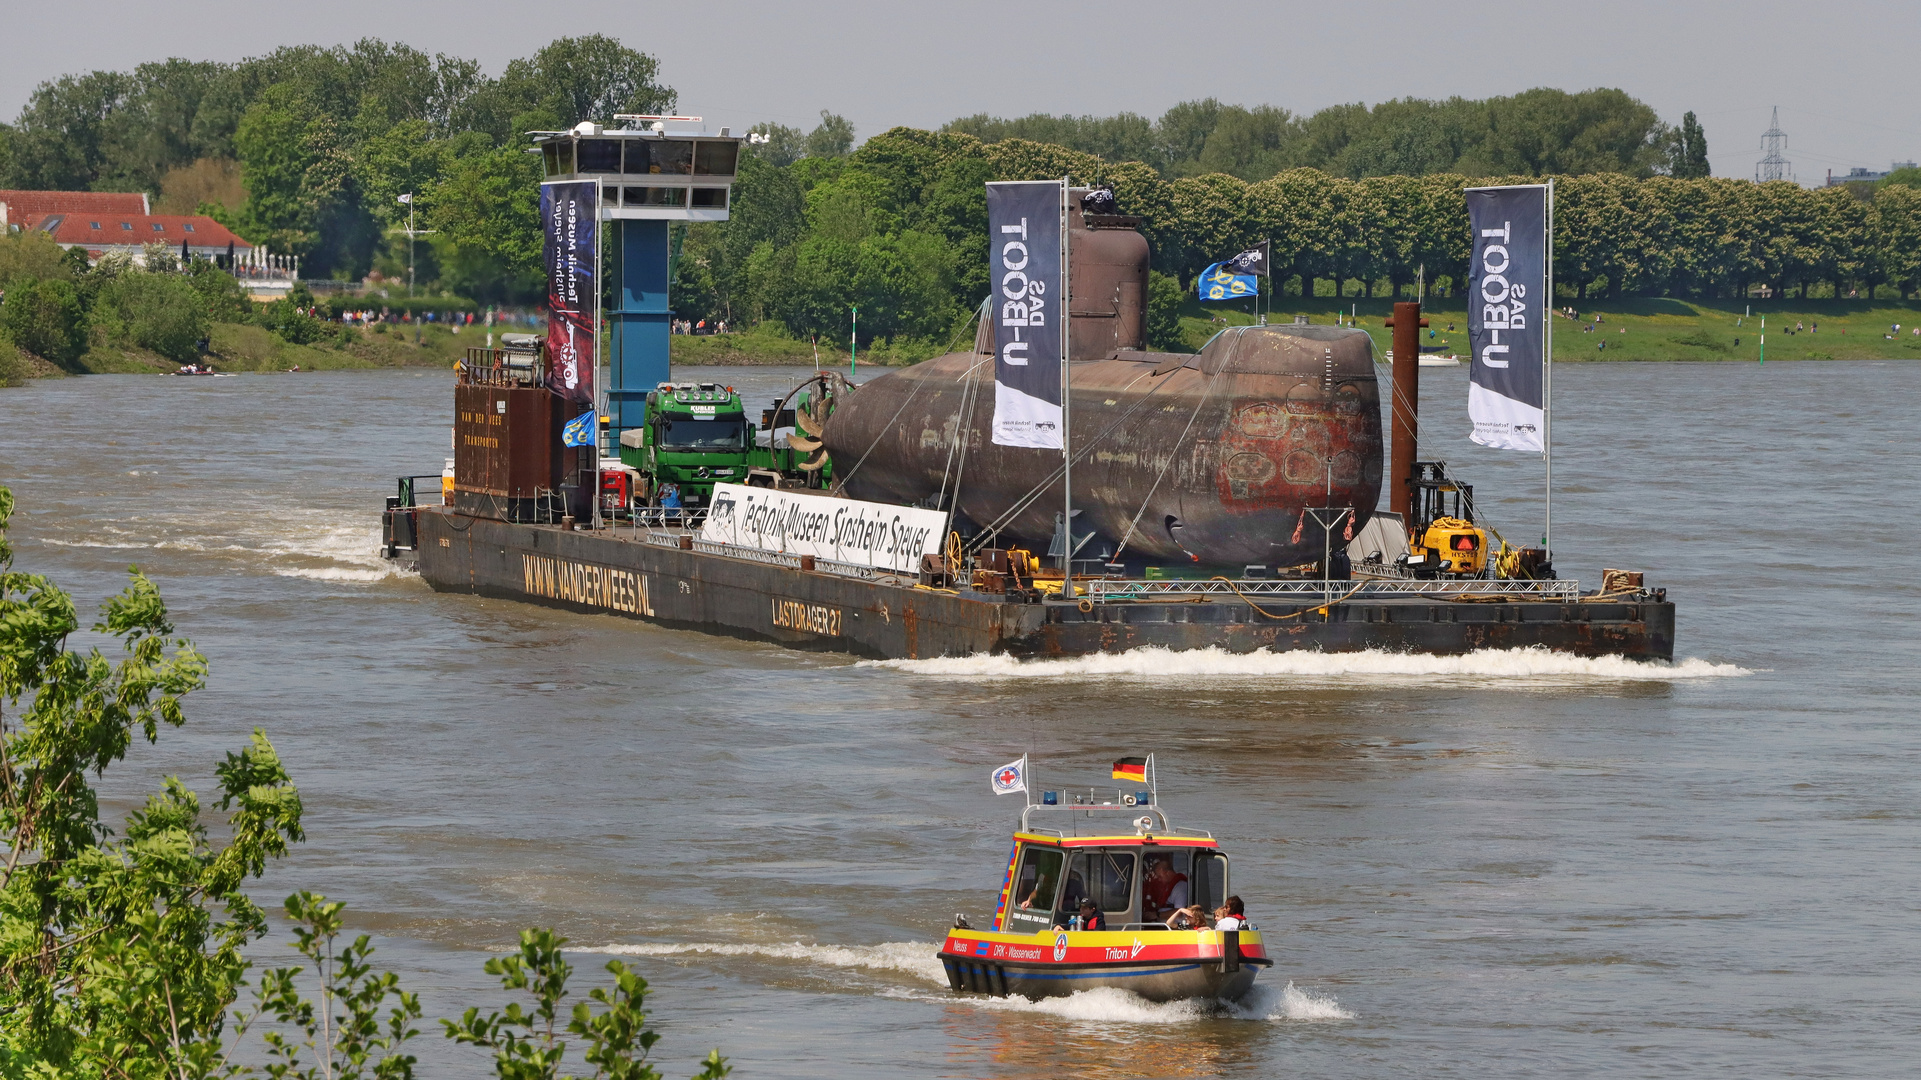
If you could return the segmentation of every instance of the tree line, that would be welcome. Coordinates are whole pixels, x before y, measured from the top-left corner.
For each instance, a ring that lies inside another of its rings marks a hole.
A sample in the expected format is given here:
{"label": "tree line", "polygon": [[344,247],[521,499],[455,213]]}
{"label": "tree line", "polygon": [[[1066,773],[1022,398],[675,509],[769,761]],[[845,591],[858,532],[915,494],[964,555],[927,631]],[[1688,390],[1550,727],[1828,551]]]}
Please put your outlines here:
{"label": "tree line", "polygon": [[[1556,276],[1570,298],[1602,295],[1736,296],[1761,283],[1778,290],[1917,289],[1921,251],[1913,186],[1815,189],[1707,177],[1705,135],[1691,114],[1670,130],[1649,107],[1619,90],[1535,90],[1507,97],[1339,106],[1301,117],[1276,108],[1185,101],[1161,116],[962,118],[935,132],[896,128],[857,145],[852,125],[828,112],[812,131],[761,123],[743,159],[730,222],[675,228],[675,307],[680,316],[772,325],[791,335],[844,337],[850,307],[860,308],[862,337],[940,342],[953,336],[986,290],[984,182],[1064,176],[1114,187],[1123,211],[1141,216],[1154,253],[1156,304],[1173,304],[1207,263],[1269,239],[1282,292],[1327,295],[1407,289],[1421,272],[1444,292],[1468,256],[1463,186],[1557,178]],[[652,57],[596,36],[558,39],[489,79],[475,62],[368,39],[342,48],[293,47],[231,65],[173,60],[44,83],[15,123],[0,129],[0,171],[10,186],[150,190],[171,210],[200,208],[273,250],[301,255],[312,276],[400,278],[408,263],[406,194],[412,193],[422,281],[482,301],[526,302],[540,297],[539,163],[521,133],[677,106]]]}
{"label": "tree line", "polygon": [[[1142,217],[1156,273],[1170,279],[1154,294],[1173,303],[1207,264],[1269,239],[1277,283],[1285,294],[1338,295],[1404,291],[1425,268],[1428,284],[1446,292],[1470,255],[1464,188],[1472,184],[1535,183],[1539,176],[1479,177],[1445,173],[1351,179],[1298,167],[1253,183],[1221,172],[1170,179],[1146,162],[1105,160],[1093,154],[1018,138],[985,143],[974,135],[898,128],[871,139],[846,158],[801,159],[787,166],[745,158],[730,222],[689,228],[675,272],[677,306],[748,322],[770,318],[796,334],[843,335],[851,305],[876,336],[941,334],[963,322],[987,290],[984,185],[987,181],[1060,177],[1113,187],[1121,212]],[[1791,183],[1597,172],[1556,177],[1555,274],[1567,297],[1650,295],[1734,297],[1761,283],[1777,290],[1898,288],[1904,296],[1921,286],[1921,188],[1893,183],[1865,191],[1801,188]]]}
{"label": "tree line", "polygon": [[[42,83],[13,124],[0,126],[0,186],[33,189],[147,191],[156,195],[158,213],[210,213],[251,242],[301,257],[308,276],[358,279],[372,270],[403,279],[408,264],[407,209],[396,197],[413,191],[429,215],[415,227],[434,228],[435,195],[483,201],[481,213],[450,214],[454,228],[517,230],[516,213],[531,215],[539,173],[520,133],[626,112],[671,112],[676,94],[657,82],[658,61],[602,35],[556,40],[490,79],[475,61],[366,38],[350,47],[295,46],[234,63],[174,59],[140,65],[131,72],[97,71]],[[424,277],[480,299],[528,299],[540,288],[523,264],[498,258],[498,244],[475,246],[464,233],[423,238]]]}
{"label": "tree line", "polygon": [[1540,87],[1519,94],[1481,99],[1396,99],[1373,105],[1346,103],[1301,116],[1271,105],[1244,107],[1209,98],[1179,103],[1154,121],[1128,111],[1105,117],[1035,114],[1010,120],[979,114],[950,122],[940,130],[972,135],[988,143],[1015,138],[1067,147],[1113,161],[1141,161],[1167,179],[1223,173],[1254,182],[1293,168],[1312,168],[1347,178],[1444,173],[1474,176],[1615,173],[1641,177],[1660,173],[1688,178],[1708,175],[1705,134],[1691,112],[1677,129],[1664,124],[1649,105],[1618,89],[1598,88],[1574,93]]}

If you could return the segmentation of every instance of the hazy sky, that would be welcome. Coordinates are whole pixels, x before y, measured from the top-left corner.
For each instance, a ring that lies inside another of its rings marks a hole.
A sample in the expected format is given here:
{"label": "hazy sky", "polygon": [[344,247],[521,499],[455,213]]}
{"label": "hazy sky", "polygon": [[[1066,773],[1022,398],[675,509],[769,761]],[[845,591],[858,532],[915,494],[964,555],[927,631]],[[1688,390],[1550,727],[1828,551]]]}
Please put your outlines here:
{"label": "hazy sky", "polygon": [[863,138],[897,124],[931,127],[961,115],[1135,111],[1153,118],[1178,101],[1212,95],[1230,103],[1278,105],[1300,113],[1347,101],[1508,94],[1532,87],[1618,87],[1648,102],[1671,124],[1691,108],[1706,128],[1715,175],[1752,176],[1771,105],[1779,105],[1790,159],[1804,184],[1857,165],[1885,169],[1891,159],[1921,158],[1921,19],[1906,4],[1849,0],[1701,4],[1599,0],[1583,4],[1270,2],[1205,4],[1119,0],[776,3],[759,0],[505,2],[501,0],[329,0],[325,3],[230,3],[213,0],[20,0],[9,7],[7,63],[0,66],[0,113],[13,117],[40,81],[90,69],[121,69],[170,56],[231,61],[289,43],[337,44],[368,35],[481,60],[491,74],[555,37],[603,32],[661,58],[664,81],[679,91],[682,110],[706,117],[711,127],[770,120],[807,128],[825,108],[849,117]]}

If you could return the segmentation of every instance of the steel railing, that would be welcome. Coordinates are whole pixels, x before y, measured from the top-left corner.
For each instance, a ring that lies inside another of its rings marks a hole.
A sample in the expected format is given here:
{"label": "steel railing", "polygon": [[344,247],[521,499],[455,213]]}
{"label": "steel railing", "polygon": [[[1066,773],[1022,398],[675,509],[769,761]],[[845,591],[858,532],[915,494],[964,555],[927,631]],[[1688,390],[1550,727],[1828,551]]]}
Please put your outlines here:
{"label": "steel railing", "polygon": [[1572,600],[1580,595],[1576,580],[1433,580],[1405,579],[1345,580],[1125,580],[1097,579],[1080,584],[1089,600],[1100,602],[1203,596],[1232,596],[1319,603],[1331,598],[1356,599],[1414,596],[1449,598],[1492,596]]}

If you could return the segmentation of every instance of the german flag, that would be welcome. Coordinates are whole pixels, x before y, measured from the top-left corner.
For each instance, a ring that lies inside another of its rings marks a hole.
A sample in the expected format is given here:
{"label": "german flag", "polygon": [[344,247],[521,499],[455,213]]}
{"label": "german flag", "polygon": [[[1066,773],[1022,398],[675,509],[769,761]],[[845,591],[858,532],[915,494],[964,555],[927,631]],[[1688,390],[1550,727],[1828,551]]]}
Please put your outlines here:
{"label": "german flag", "polygon": [[1147,759],[1143,757],[1126,757],[1114,762],[1112,773],[1112,779],[1146,782]]}

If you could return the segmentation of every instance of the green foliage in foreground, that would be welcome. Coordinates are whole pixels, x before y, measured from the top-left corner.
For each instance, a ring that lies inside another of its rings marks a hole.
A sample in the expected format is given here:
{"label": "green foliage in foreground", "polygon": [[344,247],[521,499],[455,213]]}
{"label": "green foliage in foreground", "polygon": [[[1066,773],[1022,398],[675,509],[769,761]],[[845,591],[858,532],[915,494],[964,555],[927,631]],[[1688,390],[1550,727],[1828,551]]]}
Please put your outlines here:
{"label": "green foliage in foreground", "polygon": [[[302,891],[284,905],[304,965],[265,971],[250,1010],[233,1011],[249,967],[242,949],[267,933],[266,917],[243,888],[303,837],[301,798],[263,732],[216,767],[226,840],[211,838],[197,795],[172,776],[116,832],[101,819],[93,778],[124,758],[138,736],[155,743],[162,727],[183,724],[182,698],[205,684],[207,661],[174,630],[156,586],[133,568],[125,589],[104,604],[93,632],[119,645],[119,657],[68,647],[81,625],[71,597],[44,576],[14,571],[7,529],[15,500],[0,486],[0,845],[0,1076],[100,1080],[201,1080],[265,1075],[284,1080],[411,1080],[415,1058],[404,1052],[422,1008],[391,972],[373,973],[368,935],[339,946],[345,905]],[[658,1080],[646,1057],[659,1036],[645,1027],[645,982],[617,961],[607,965],[616,982],[574,1005],[563,1032],[555,1027],[570,970],[551,931],[528,930],[518,954],[486,963],[508,988],[531,991],[535,1007],[445,1022],[450,1037],[495,1048],[497,1076],[557,1080],[570,1034],[585,1042],[584,1061],[608,1080]],[[264,1017],[276,1025],[264,1033],[265,1069],[234,1059],[249,1028]],[[695,1080],[717,1080],[731,1071],[715,1051]],[[298,982],[309,969],[318,980],[318,1001],[304,995]]]}

